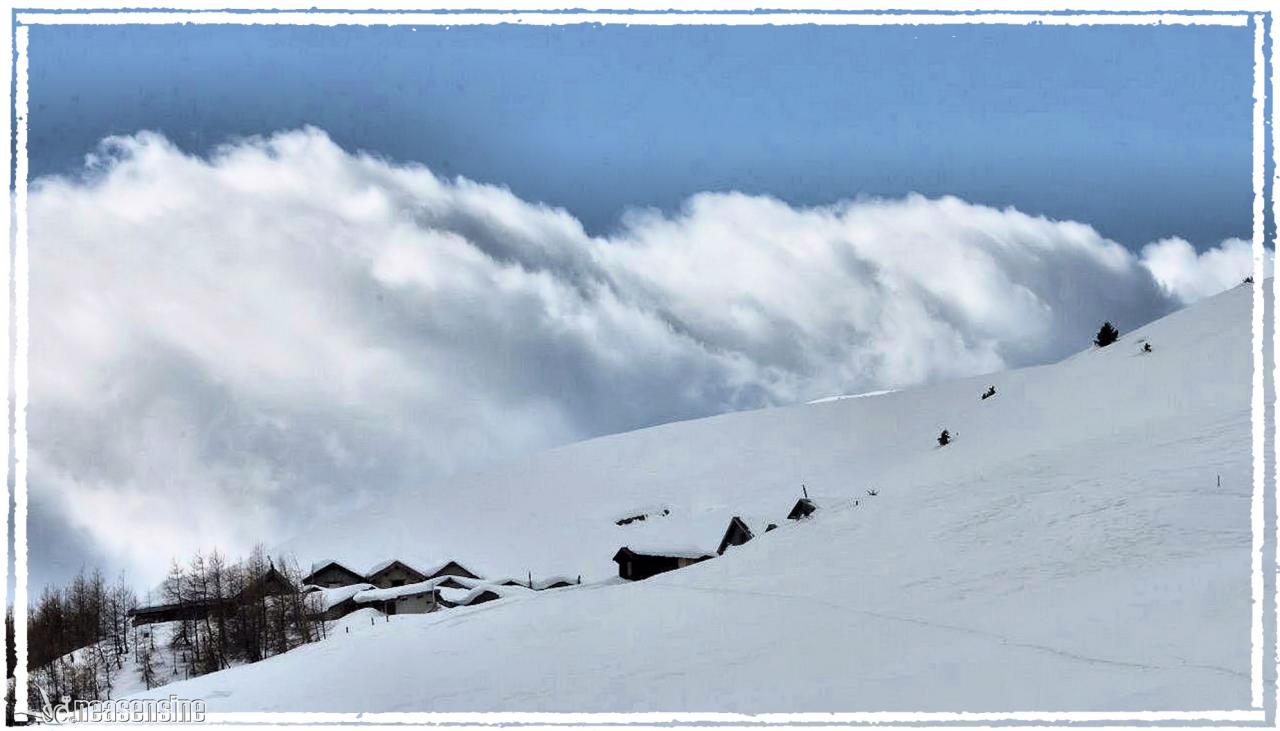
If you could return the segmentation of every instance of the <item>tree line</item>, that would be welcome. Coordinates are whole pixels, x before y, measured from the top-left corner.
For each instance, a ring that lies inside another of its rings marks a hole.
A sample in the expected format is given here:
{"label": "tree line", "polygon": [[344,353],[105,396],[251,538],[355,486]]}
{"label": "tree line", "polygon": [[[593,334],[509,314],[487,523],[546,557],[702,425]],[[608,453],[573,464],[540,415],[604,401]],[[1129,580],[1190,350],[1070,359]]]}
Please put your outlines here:
{"label": "tree line", "polygon": [[[244,559],[231,560],[216,550],[208,554],[197,552],[185,563],[174,560],[163,583],[141,600],[123,576],[109,586],[100,571],[80,572],[68,585],[47,587],[28,614],[29,700],[33,707],[40,708],[45,696],[53,702],[65,697],[77,700],[110,699],[127,664],[146,688],[225,669],[233,665],[255,662],[324,637],[328,631],[313,598],[298,591],[304,576],[292,559],[271,559],[259,545]],[[165,605],[172,622],[134,624],[131,612],[142,606]],[[10,652],[7,676],[12,680],[17,659]],[[6,617],[12,639],[12,610]]]}

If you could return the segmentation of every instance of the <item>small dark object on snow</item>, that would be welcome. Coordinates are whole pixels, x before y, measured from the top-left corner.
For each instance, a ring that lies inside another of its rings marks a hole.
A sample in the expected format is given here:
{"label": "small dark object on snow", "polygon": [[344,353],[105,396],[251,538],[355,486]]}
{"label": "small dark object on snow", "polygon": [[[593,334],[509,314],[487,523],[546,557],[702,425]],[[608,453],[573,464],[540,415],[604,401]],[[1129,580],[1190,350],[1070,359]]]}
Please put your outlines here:
{"label": "small dark object on snow", "polygon": [[944,429],[940,434],[937,440],[940,447],[941,446],[945,446],[949,444],[951,440],[951,436],[948,430]]}
{"label": "small dark object on snow", "polygon": [[1254,278],[1252,275],[1245,277],[1243,281],[1242,280],[1242,284],[1253,284],[1254,282]]}
{"label": "small dark object on snow", "polygon": [[874,489],[869,489],[866,491],[869,496],[877,496],[878,494],[878,490]]}
{"label": "small dark object on snow", "polygon": [[1145,353],[1149,353],[1153,351],[1152,346],[1148,343],[1144,343],[1142,350]]}
{"label": "small dark object on snow", "polygon": [[1117,341],[1120,334],[1118,330],[1108,321],[1103,324],[1094,340],[1094,344],[1100,348],[1105,347]]}
{"label": "small dark object on snow", "polygon": [[981,395],[981,399],[985,400],[995,395],[996,389],[994,385],[992,385]]}

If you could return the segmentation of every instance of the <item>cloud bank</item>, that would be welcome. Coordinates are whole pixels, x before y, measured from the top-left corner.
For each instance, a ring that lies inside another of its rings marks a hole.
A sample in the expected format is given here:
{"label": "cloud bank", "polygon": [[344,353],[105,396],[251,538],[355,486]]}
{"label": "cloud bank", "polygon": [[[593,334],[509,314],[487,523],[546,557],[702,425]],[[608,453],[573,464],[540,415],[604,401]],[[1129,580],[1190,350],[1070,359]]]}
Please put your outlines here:
{"label": "cloud bank", "polygon": [[1251,269],[1248,243],[1232,240],[1202,254],[1176,238],[1150,244],[1137,256],[1088,227],[944,198],[860,199],[801,209],[771,198],[730,193],[695,194],[678,212],[632,211],[608,238],[590,237],[568,212],[522,200],[501,187],[435,176],[427,169],[344,152],[319,129],[303,129],[228,145],[206,159],[189,156],[151,132],[108,139],[79,176],[37,180],[30,201],[32,268],[32,498],[102,550],[88,562],[130,567],[145,582],[162,573],[171,555],[214,545],[233,552],[395,489],[449,489],[440,476],[549,445],[679,419],[912,384],[1050,361],[1084,348],[1104,318],[1129,329],[1238,282]]}

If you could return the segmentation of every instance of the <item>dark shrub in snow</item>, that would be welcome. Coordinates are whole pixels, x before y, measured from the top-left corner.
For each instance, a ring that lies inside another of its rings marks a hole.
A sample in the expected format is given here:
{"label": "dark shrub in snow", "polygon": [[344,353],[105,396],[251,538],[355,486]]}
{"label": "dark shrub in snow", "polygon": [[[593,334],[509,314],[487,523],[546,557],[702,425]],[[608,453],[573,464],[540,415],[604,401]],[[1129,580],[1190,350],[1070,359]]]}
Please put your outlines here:
{"label": "dark shrub in snow", "polygon": [[1108,321],[1103,324],[1094,340],[1094,344],[1100,347],[1105,347],[1117,341],[1119,337],[1119,331]]}
{"label": "dark shrub in snow", "polygon": [[951,436],[948,430],[944,429],[940,434],[937,440],[940,447],[941,446],[945,446],[951,442]]}

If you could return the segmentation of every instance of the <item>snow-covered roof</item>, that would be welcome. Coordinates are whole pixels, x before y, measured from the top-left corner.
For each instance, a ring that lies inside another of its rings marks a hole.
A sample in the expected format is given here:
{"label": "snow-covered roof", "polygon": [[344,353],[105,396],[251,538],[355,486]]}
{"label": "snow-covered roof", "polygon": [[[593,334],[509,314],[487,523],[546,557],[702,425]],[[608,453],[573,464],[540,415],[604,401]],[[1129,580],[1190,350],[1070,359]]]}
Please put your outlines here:
{"label": "snow-covered roof", "polygon": [[447,579],[451,579],[464,587],[468,589],[480,586],[487,586],[505,581],[506,579],[491,580],[485,579],[473,579],[468,577],[452,576],[438,577],[433,580],[441,582]]}
{"label": "snow-covered roof", "polygon": [[364,591],[377,588],[370,584],[362,583],[332,588],[321,588],[318,592],[314,592],[318,599],[322,611],[327,610],[340,603]]}
{"label": "snow-covered roof", "polygon": [[557,575],[533,579],[533,589],[538,590],[543,590],[551,587],[557,584],[562,583],[572,585],[577,584],[577,577],[572,577]]}
{"label": "snow-covered roof", "polygon": [[433,576],[450,565],[453,564],[469,572],[479,576],[480,574],[456,560],[452,559],[439,561],[426,567],[422,572],[426,576]]}
{"label": "snow-covered roof", "polygon": [[470,589],[441,588],[440,592],[443,600],[455,605],[468,605],[482,594],[489,592],[494,594],[500,597],[501,595],[495,588],[486,586],[479,586]]}
{"label": "snow-covered roof", "polygon": [[828,493],[818,494],[810,493],[807,498],[802,495],[795,496],[790,505],[793,506],[802,499],[806,499],[815,506],[815,507],[828,509],[853,504],[863,498],[867,497],[865,489],[853,490],[851,494],[841,495]]}
{"label": "snow-covered roof", "polygon": [[352,573],[360,576],[360,573],[352,569],[339,561],[330,559],[326,559],[319,561],[313,562],[310,567],[309,576],[312,575],[330,565],[335,565]]}
{"label": "snow-covered roof", "polygon": [[406,596],[411,596],[429,593],[437,590],[441,579],[431,579],[431,580],[382,589],[372,588],[357,593],[354,598],[357,603],[368,603],[388,600]]}
{"label": "snow-covered roof", "polygon": [[759,537],[765,533],[770,525],[777,527],[785,521],[785,515],[774,517],[750,514],[739,514],[735,516],[742,521],[747,528],[751,531],[753,537]]}
{"label": "snow-covered roof", "polygon": [[625,533],[619,532],[619,544],[637,554],[696,559],[715,555],[733,516],[731,512],[716,510],[692,516],[673,516],[661,521],[648,521],[627,526]]}
{"label": "snow-covered roof", "polygon": [[425,575],[429,576],[431,572],[423,572],[400,559],[396,558],[391,558],[380,562],[371,567],[365,572],[364,576],[368,577],[373,576],[385,570],[393,565],[398,563],[403,566],[409,569]]}

